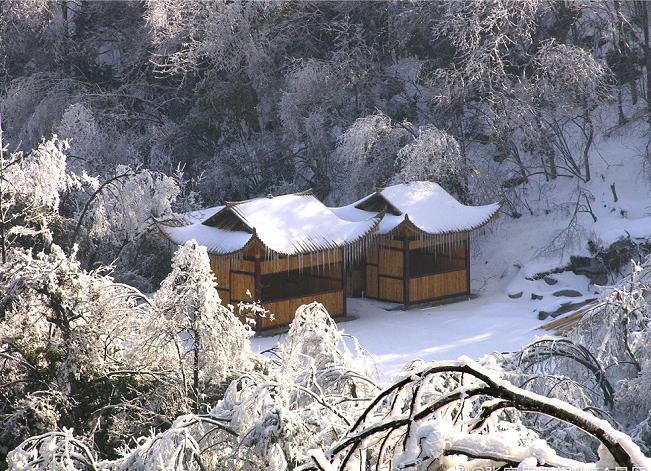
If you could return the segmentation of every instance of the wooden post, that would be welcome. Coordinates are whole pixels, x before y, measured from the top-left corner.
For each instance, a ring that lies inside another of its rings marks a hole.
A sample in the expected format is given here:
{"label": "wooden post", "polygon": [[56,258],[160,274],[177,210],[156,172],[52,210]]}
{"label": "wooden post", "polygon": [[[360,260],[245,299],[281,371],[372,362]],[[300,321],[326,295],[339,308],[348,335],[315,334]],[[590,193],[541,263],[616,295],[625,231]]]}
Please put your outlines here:
{"label": "wooden post", "polygon": [[[254,301],[259,301],[262,305],[262,294],[261,271],[261,260],[260,248],[256,246],[254,254],[255,259],[254,262]],[[259,313],[256,313],[256,330],[262,330],[262,319]],[[253,230],[253,237],[257,237],[255,227]]]}
{"label": "wooden post", "polygon": [[[409,303],[409,279],[410,275],[409,266],[409,229],[405,226],[404,230],[403,253],[403,301],[406,307]],[[405,216],[405,222],[409,221],[407,213]]]}
{"label": "wooden post", "polygon": [[466,276],[467,290],[467,294],[470,295],[470,260],[469,237],[469,232],[466,232],[465,242],[464,246],[465,250],[466,264]]}
{"label": "wooden post", "polygon": [[343,315],[346,316],[347,314],[347,295],[348,289],[347,291],[348,276],[346,264],[343,255],[341,258],[342,273],[343,295]]}

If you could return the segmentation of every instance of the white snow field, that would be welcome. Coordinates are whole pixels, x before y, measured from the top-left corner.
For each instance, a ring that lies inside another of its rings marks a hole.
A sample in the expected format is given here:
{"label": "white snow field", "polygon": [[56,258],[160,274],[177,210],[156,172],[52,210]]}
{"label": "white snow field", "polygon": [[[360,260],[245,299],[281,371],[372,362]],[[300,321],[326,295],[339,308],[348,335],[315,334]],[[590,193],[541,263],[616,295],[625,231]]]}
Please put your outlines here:
{"label": "white snow field", "polygon": [[[538,311],[552,312],[565,303],[591,299],[599,295],[601,287],[589,285],[588,278],[568,272],[550,275],[558,282],[552,286],[541,280],[531,280],[536,274],[567,266],[571,255],[589,255],[587,240],[606,246],[622,237],[651,238],[651,201],[648,188],[648,176],[649,161],[645,163],[643,141],[633,136],[613,136],[595,143],[591,160],[592,180],[580,185],[589,205],[581,198],[573,237],[566,231],[575,211],[579,185],[576,178],[558,178],[554,181],[534,180],[519,190],[533,212],[525,211],[517,220],[503,214],[497,222],[492,223],[485,234],[476,236],[472,245],[471,290],[476,298],[452,304],[407,310],[395,310],[399,305],[363,299],[348,299],[348,313],[354,320],[339,323],[339,328],[359,339],[360,345],[374,355],[381,366],[385,381],[390,381],[409,361],[419,358],[427,361],[459,358],[462,354],[476,359],[489,353],[513,351],[542,335],[549,333],[538,328],[553,319],[538,320]],[[273,347],[280,336],[252,338],[253,348],[261,351]],[[581,297],[553,296],[562,289],[571,289],[582,293]],[[617,202],[610,186],[615,188]],[[597,221],[589,214],[588,209],[592,211]],[[516,300],[509,297],[520,293]]]}
{"label": "white snow field", "polygon": [[[348,298],[348,314],[353,320],[338,323],[338,327],[348,334],[356,337],[362,347],[374,356],[379,368],[381,379],[388,382],[411,360],[420,359],[426,361],[456,359],[463,355],[478,358],[495,351],[502,352],[514,351],[548,332],[538,329],[551,320],[539,321],[537,310],[553,311],[569,299],[553,297],[552,293],[564,288],[586,291],[589,280],[585,277],[565,273],[557,277],[566,280],[550,287],[542,280],[531,282],[518,283],[531,286],[537,294],[543,295],[543,300],[532,300],[530,295],[525,291],[520,299],[510,299],[505,292],[433,307],[418,307],[407,310],[400,309],[400,305],[367,299]],[[254,351],[263,351],[274,346],[284,335],[254,337],[252,341]],[[572,297],[572,302],[583,300],[595,296]]]}

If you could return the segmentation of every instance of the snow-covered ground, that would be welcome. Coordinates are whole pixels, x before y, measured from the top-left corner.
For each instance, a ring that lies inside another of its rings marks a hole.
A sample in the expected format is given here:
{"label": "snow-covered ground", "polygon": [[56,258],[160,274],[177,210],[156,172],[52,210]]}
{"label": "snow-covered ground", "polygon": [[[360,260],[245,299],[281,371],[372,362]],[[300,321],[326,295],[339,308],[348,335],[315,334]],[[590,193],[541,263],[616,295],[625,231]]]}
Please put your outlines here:
{"label": "snow-covered ground", "polygon": [[[495,351],[504,352],[514,351],[548,332],[540,330],[540,326],[549,321],[538,321],[538,310],[553,311],[566,301],[576,302],[591,297],[593,291],[587,289],[588,281],[585,277],[566,273],[554,276],[559,280],[553,287],[542,281],[514,280],[513,285],[524,294],[519,299],[511,299],[505,292],[434,307],[426,307],[407,310],[396,309],[399,305],[366,299],[348,299],[348,314],[356,319],[339,323],[339,328],[358,339],[360,345],[374,355],[385,381],[389,381],[410,361],[418,358],[426,361],[456,359],[462,355],[478,358]],[[270,337],[256,337],[252,340],[254,351],[263,351],[274,346],[283,336],[279,335]],[[552,294],[565,288],[577,290],[587,295],[578,298],[556,297]],[[532,300],[531,293],[539,294],[543,299]]]}
{"label": "snow-covered ground", "polygon": [[[495,351],[513,351],[546,333],[538,328],[551,320],[539,321],[539,311],[553,312],[564,303],[594,298],[600,291],[599,287],[589,285],[589,279],[568,272],[552,275],[558,283],[551,285],[542,280],[531,281],[533,275],[567,265],[570,255],[588,255],[587,240],[606,247],[620,237],[651,238],[651,202],[645,170],[650,163],[644,161],[644,138],[636,138],[634,130],[629,130],[631,135],[615,135],[595,143],[591,160],[592,180],[579,186],[587,200],[580,200],[575,236],[567,238],[566,231],[575,209],[579,188],[576,178],[559,178],[554,181],[532,180],[522,191],[521,197],[526,200],[533,213],[526,211],[517,220],[504,215],[473,243],[472,276],[471,287],[477,298],[453,304],[404,311],[395,309],[396,305],[363,299],[350,299],[348,310],[355,320],[340,323],[338,327],[357,338],[362,346],[375,356],[382,367],[385,381],[391,380],[407,362],[417,358],[425,360],[455,359],[462,355],[477,358]],[[279,336],[253,338],[253,349],[262,351],[275,345]],[[553,296],[564,288],[581,292],[582,297]],[[562,250],[556,250],[551,243],[556,237]],[[516,300],[509,297],[520,293]],[[588,210],[597,218],[596,223]]]}

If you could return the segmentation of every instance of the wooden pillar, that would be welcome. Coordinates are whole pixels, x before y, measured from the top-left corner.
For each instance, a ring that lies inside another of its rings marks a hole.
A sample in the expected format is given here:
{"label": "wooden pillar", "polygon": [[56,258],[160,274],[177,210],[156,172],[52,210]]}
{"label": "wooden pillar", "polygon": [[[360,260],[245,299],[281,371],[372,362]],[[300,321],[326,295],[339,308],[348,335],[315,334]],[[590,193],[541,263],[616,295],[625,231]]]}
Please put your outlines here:
{"label": "wooden pillar", "polygon": [[[261,271],[261,265],[260,254],[259,249],[256,248],[255,252],[254,271],[254,295],[255,301],[262,303],[262,294]],[[261,330],[262,326],[262,319],[259,313],[256,313],[256,330]]]}
{"label": "wooden pillar", "polygon": [[[409,266],[409,232],[406,227],[404,231],[403,252],[403,301],[406,307],[409,303],[409,279],[410,275]],[[406,215],[405,220],[409,217]]]}
{"label": "wooden pillar", "polygon": [[465,250],[466,266],[466,276],[467,290],[467,294],[470,295],[470,260],[469,237],[469,232],[466,232],[465,242],[464,246]]}
{"label": "wooden pillar", "polygon": [[347,288],[348,278],[347,267],[343,255],[341,264],[342,270],[343,297],[343,315],[346,316],[347,314],[347,292],[348,292]]}

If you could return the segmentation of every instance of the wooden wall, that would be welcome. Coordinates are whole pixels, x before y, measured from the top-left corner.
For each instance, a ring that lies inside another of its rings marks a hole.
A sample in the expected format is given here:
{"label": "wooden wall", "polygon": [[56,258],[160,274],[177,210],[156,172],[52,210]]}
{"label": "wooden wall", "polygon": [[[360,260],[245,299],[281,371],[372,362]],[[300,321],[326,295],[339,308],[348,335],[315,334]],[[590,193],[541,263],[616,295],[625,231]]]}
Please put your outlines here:
{"label": "wooden wall", "polygon": [[404,289],[404,258],[403,254],[402,241],[393,239],[382,241],[370,250],[367,258],[366,269],[366,297],[403,303],[404,299],[403,293]]}
{"label": "wooden wall", "polygon": [[[256,329],[263,329],[290,323],[293,319],[296,309],[302,305],[317,301],[322,303],[333,317],[345,315],[345,302],[343,280],[343,253],[339,250],[338,259],[339,263],[335,264],[335,255],[304,256],[302,262],[295,256],[273,261],[259,260],[259,282],[262,306],[274,314],[275,320],[261,319],[257,320]],[[256,261],[249,259],[233,260],[210,255],[210,266],[217,280],[217,289],[223,305],[256,301]],[[288,272],[298,270],[300,265],[303,269],[300,279],[302,291],[293,294],[288,290],[288,297],[272,301],[268,300],[269,296],[264,296],[265,290],[262,285],[263,275],[269,280],[281,282]],[[316,293],[301,295],[306,291],[314,291]],[[321,265],[325,262],[325,268]]]}
{"label": "wooden wall", "polygon": [[274,322],[268,318],[262,319],[260,329],[266,329],[280,325],[289,324],[293,319],[296,311],[302,304],[309,304],[316,301],[322,303],[332,318],[344,315],[344,294],[343,290],[339,290],[328,293],[315,294],[304,297],[295,298],[262,304],[265,309],[274,314]]}
{"label": "wooden wall", "polygon": [[223,304],[226,305],[231,302],[230,293],[230,280],[229,265],[218,262],[218,258],[212,255],[209,255],[210,265],[213,273],[217,281],[217,290]]}
{"label": "wooden wall", "polygon": [[415,303],[421,302],[468,293],[469,291],[467,283],[466,269],[432,275],[410,278],[409,283],[409,303]]}
{"label": "wooden wall", "polygon": [[[211,267],[218,281],[217,288],[223,304],[233,304],[253,301],[256,295],[256,285],[262,297],[262,305],[275,315],[275,321],[259,318],[256,328],[263,329],[290,323],[293,319],[296,310],[300,305],[316,301],[322,302],[332,317],[345,315],[346,307],[345,297],[347,290],[353,293],[363,292],[366,297],[401,303],[410,304],[469,293],[469,266],[441,273],[411,276],[409,272],[409,262],[405,263],[404,239],[409,233],[402,233],[388,240],[381,239],[368,252],[365,263],[350,269],[349,283],[345,283],[344,271],[342,267],[343,253],[339,251],[336,265],[334,255],[304,256],[301,261],[295,256],[282,259],[256,262],[250,257],[243,260],[219,260],[217,256],[210,255]],[[264,295],[263,277],[275,283],[283,282],[281,274],[297,270],[302,267],[301,277],[287,278],[293,283],[302,283],[301,288],[294,292],[290,288],[283,292],[281,299],[270,299],[274,296]],[[413,235],[409,242],[409,249],[424,248],[428,240],[414,240]],[[465,252],[467,262],[467,234],[461,234],[459,240],[466,247]],[[330,266],[328,270],[323,270],[323,263]],[[260,267],[256,279],[256,264]],[[305,295],[305,291],[316,291]]]}
{"label": "wooden wall", "polygon": [[298,256],[292,256],[283,258],[276,260],[263,260],[260,262],[261,266],[261,274],[265,275],[285,272],[289,270],[297,270],[302,268],[305,272],[309,272],[310,267],[314,267],[315,272],[318,266],[324,266],[333,265],[337,260],[340,264],[343,259],[343,250],[339,249],[336,257],[333,252],[316,255],[304,255],[301,262]]}
{"label": "wooden wall", "polygon": [[379,293],[378,286],[379,282],[378,277],[378,272],[379,250],[377,246],[373,246],[370,250],[367,257],[365,277],[366,281],[366,290],[365,296],[372,298],[379,298]]}
{"label": "wooden wall", "polygon": [[[420,276],[412,276],[409,266],[415,262],[409,260],[405,265],[405,238],[408,233],[396,235],[391,240],[382,240],[368,252],[365,272],[366,284],[365,296],[372,298],[408,304],[430,301],[447,297],[469,293],[469,278],[467,245],[467,233],[460,234],[458,239],[461,248],[453,251],[455,257],[460,256],[465,257],[461,264],[443,273],[431,273]],[[427,248],[428,241],[424,239],[418,240],[411,235],[408,246],[410,250]],[[440,252],[447,250],[447,245],[442,244]],[[434,260],[434,256],[426,258]],[[442,258],[446,255],[438,255]]]}
{"label": "wooden wall", "polygon": [[278,273],[262,275],[261,279],[262,291],[261,295],[263,302],[269,302],[286,299],[339,290],[343,289],[342,263],[327,267],[323,267],[319,270],[314,269],[285,271]]}
{"label": "wooden wall", "polygon": [[366,267],[364,262],[355,261],[350,264],[348,268],[347,285],[347,293],[349,297],[360,297],[365,294],[366,286]]}

